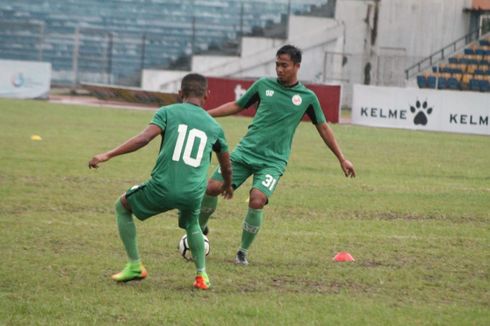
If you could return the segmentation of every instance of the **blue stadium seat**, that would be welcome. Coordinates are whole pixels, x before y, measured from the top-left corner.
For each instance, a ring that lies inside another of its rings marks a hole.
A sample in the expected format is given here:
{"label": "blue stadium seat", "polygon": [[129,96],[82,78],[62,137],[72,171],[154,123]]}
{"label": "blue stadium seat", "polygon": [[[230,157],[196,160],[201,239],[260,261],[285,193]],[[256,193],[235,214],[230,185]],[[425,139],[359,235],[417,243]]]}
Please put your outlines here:
{"label": "blue stadium seat", "polygon": [[469,89],[475,91],[480,91],[480,80],[473,78],[469,80]]}
{"label": "blue stadium seat", "polygon": [[480,55],[486,55],[486,50],[482,48],[478,48],[475,50],[475,54]]}
{"label": "blue stadium seat", "polygon": [[447,87],[448,89],[457,90],[461,89],[461,85],[459,80],[453,76],[451,76],[451,77],[447,79]]}
{"label": "blue stadium seat", "polygon": [[433,75],[431,75],[427,77],[427,87],[433,89],[437,88],[436,87],[436,77]]}
{"label": "blue stadium seat", "polygon": [[483,92],[490,92],[490,82],[487,78],[486,80],[480,80],[480,91]]}
{"label": "blue stadium seat", "polygon": [[486,69],[479,68],[475,70],[475,74],[478,75],[486,75],[488,72],[488,70]]}
{"label": "blue stadium seat", "polygon": [[417,75],[417,84],[419,88],[427,88],[427,86],[428,86],[426,77],[422,75]]}
{"label": "blue stadium seat", "polygon": [[440,76],[437,81],[437,88],[440,89],[447,89],[448,87],[448,79],[446,77]]}

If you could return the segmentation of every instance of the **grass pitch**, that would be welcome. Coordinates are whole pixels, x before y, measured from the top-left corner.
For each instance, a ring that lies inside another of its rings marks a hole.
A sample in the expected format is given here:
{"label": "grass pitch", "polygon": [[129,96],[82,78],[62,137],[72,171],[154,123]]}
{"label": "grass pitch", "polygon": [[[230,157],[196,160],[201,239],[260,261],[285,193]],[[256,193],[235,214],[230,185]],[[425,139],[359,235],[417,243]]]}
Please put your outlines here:
{"label": "grass pitch", "polygon": [[[88,160],[95,154],[113,147],[142,130],[151,118],[152,112],[58,105],[35,101],[0,100],[0,244],[2,259],[0,266],[0,324],[12,325],[27,324],[64,325],[68,324],[257,325],[488,325],[490,321],[489,269],[490,261],[490,137],[334,125],[333,129],[346,156],[354,162],[359,176],[353,180],[343,177],[338,163],[309,123],[299,124],[288,168],[266,210],[264,225],[249,254],[250,267],[235,266],[232,262],[239,242],[249,183],[240,188],[232,201],[222,201],[210,225],[211,254],[208,258],[208,271],[214,287],[209,292],[199,292],[192,289],[194,267],[179,256],[176,246],[184,231],[178,229],[176,212],[170,212],[137,224],[141,254],[150,275],[147,280],[118,286],[110,280],[110,275],[124,267],[125,255],[117,233],[112,207],[117,197],[129,187],[148,178],[160,144],[158,140],[138,152],[116,158],[94,171],[87,168]],[[230,117],[220,119],[232,149],[246,130],[250,119]],[[335,263],[330,259],[339,251],[349,251],[357,260],[352,263]],[[32,134],[39,134],[43,141],[31,141]]]}

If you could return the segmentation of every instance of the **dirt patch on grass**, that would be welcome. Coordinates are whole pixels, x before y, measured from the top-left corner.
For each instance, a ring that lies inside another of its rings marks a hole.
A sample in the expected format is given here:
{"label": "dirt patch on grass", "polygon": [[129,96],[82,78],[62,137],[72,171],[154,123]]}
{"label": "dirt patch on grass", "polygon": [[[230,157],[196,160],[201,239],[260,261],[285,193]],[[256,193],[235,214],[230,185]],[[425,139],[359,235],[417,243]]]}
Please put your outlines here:
{"label": "dirt patch on grass", "polygon": [[332,294],[338,294],[342,292],[355,293],[374,293],[374,290],[365,284],[358,283],[351,281],[347,282],[337,281],[319,281],[310,279],[282,276],[280,277],[275,277],[271,279],[272,287],[280,292],[299,293],[309,293]]}
{"label": "dirt patch on grass", "polygon": [[387,266],[387,265],[379,261],[371,260],[364,260],[366,261],[361,261],[357,262],[357,265],[368,268],[374,268],[382,266]]}
{"label": "dirt patch on grass", "polygon": [[[348,219],[373,220],[396,221],[396,220],[411,221],[415,222],[420,221],[446,221],[454,223],[481,222],[483,218],[476,216],[465,215],[459,216],[449,216],[441,214],[434,214],[432,213],[424,215],[418,214],[414,214],[399,212],[385,211],[387,212],[356,212],[348,214],[342,214],[342,219]],[[338,218],[341,215],[337,215]]]}

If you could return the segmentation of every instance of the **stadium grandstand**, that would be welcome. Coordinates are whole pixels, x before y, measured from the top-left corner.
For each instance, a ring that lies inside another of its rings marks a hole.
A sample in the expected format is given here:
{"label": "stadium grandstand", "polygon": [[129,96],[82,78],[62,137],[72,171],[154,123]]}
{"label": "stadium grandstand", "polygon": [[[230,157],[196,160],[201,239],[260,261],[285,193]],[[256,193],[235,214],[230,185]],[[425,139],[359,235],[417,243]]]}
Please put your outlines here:
{"label": "stadium grandstand", "polygon": [[490,35],[475,42],[472,42],[470,46],[466,47],[463,52],[459,52],[449,57],[446,64],[446,62],[433,66],[431,70],[424,71],[423,74],[417,75],[417,85],[421,88],[458,90],[465,90],[486,92],[490,92]]}
{"label": "stadium grandstand", "polygon": [[52,80],[54,84],[89,82],[134,86],[140,86],[141,70],[146,69],[189,69],[189,59],[192,54],[208,52],[235,54],[239,51],[237,40],[242,35],[266,35],[264,29],[277,30],[277,26],[284,26],[284,18],[295,12],[309,12],[327,2],[318,0],[289,1],[285,0],[255,0],[251,1],[231,0],[226,1],[172,0],[90,0],[84,1],[66,0],[62,1],[50,0],[35,1],[23,0],[0,0],[0,58],[51,62],[53,71]]}

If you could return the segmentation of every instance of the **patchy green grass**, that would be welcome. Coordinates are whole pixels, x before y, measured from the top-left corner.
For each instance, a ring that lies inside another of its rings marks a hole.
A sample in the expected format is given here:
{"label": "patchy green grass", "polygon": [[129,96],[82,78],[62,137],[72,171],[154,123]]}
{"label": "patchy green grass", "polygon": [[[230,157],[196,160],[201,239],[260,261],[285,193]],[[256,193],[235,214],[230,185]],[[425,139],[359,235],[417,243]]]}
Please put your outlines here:
{"label": "patchy green grass", "polygon": [[[108,277],[124,265],[125,255],[117,233],[113,213],[113,203],[124,190],[148,177],[160,145],[158,140],[138,152],[114,159],[95,171],[87,169],[87,162],[94,154],[111,148],[143,129],[152,116],[152,112],[56,105],[43,102],[0,100],[0,246],[3,260],[0,269],[0,324],[122,324],[207,325],[388,325],[486,325],[490,323],[489,302],[490,222],[490,137],[369,128],[347,125],[332,126],[344,152],[354,162],[359,177],[346,180],[337,162],[309,123],[302,123],[298,128],[288,169],[266,209],[264,225],[250,252],[248,268],[234,265],[233,259],[241,234],[241,223],[245,213],[249,181],[238,191],[232,201],[222,202],[210,225],[211,254],[208,259],[208,270],[214,287],[208,292],[197,292],[192,289],[194,267],[179,256],[176,247],[183,231],[178,229],[176,213],[171,212],[137,224],[140,250],[150,275],[145,281],[122,285],[114,284]],[[232,148],[246,131],[249,118],[220,118]],[[357,260],[352,263],[335,263],[330,259],[339,251],[349,251]],[[41,135],[43,141],[30,141],[33,134]]]}

